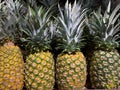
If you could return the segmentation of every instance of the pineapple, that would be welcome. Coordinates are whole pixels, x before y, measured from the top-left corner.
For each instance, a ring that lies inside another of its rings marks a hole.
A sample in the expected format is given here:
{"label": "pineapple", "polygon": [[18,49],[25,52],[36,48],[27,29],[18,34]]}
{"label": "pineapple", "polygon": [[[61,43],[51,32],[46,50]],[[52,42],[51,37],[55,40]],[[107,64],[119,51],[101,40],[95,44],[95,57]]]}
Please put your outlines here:
{"label": "pineapple", "polygon": [[24,22],[21,28],[21,31],[23,31],[24,37],[21,38],[21,40],[26,48],[29,52],[28,56],[26,57],[25,70],[25,80],[26,88],[29,90],[52,90],[54,85],[54,61],[53,56],[51,52],[51,49],[50,44],[52,39],[53,29],[53,25],[51,20],[50,22],[51,14],[50,9],[46,10],[46,9],[42,7],[38,7],[38,6],[34,9],[29,6],[28,7],[28,12],[25,18],[24,17]]}
{"label": "pineapple", "polygon": [[[15,32],[17,31],[16,28],[17,28],[16,24],[18,23],[17,20],[18,19],[19,19],[13,11],[13,10],[17,10],[17,9],[13,7],[17,7],[17,4],[11,0],[9,1],[11,2],[7,1],[0,2],[0,90],[22,90],[23,86],[24,74],[23,76],[24,65],[23,56],[20,49],[17,44],[16,40],[20,39],[18,38],[20,37],[15,37],[19,35]],[[16,2],[18,2],[17,0]],[[19,9],[19,6],[18,7]]]}
{"label": "pineapple", "polygon": [[56,35],[58,38],[57,42],[58,42],[57,50],[58,49],[63,51],[57,56],[56,65],[56,80],[59,90],[80,90],[84,87],[86,80],[86,60],[83,54],[80,50],[81,47],[84,46],[83,39],[84,41],[82,34],[84,26],[84,22],[85,20],[84,18],[86,13],[86,9],[82,9],[81,5],[75,1],[73,5],[73,6],[67,0],[64,11],[59,7],[60,15],[58,18],[58,30],[56,31]]}
{"label": "pineapple", "polygon": [[90,62],[90,77],[92,85],[93,88],[104,89],[117,89],[120,85],[120,56],[116,49],[119,45],[120,44],[116,41],[120,38],[120,22],[117,22],[117,21],[120,16],[120,11],[119,13],[120,7],[120,3],[111,13],[110,7],[111,9],[111,2],[110,0],[108,6],[104,14],[101,13],[101,9],[98,10],[98,12],[93,12],[91,19],[89,20],[87,24],[90,30],[90,34],[94,36],[93,42],[95,43],[95,49],[92,55]]}

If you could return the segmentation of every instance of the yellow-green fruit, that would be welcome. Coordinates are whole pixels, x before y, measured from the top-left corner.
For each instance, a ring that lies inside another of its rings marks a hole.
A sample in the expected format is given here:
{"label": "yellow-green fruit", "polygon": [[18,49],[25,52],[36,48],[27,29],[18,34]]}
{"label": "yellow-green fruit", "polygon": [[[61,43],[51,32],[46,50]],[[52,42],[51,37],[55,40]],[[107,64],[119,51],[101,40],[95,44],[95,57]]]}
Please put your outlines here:
{"label": "yellow-green fruit", "polygon": [[56,66],[56,77],[59,90],[82,90],[83,86],[84,87],[86,80],[86,62],[85,58],[81,52],[75,52],[77,53],[69,54],[60,54],[57,59]]}
{"label": "yellow-green fruit", "polygon": [[0,46],[0,90],[22,90],[23,86],[24,75],[23,77],[23,75],[24,63],[21,51],[20,51],[19,47],[18,47],[14,45],[3,45],[5,46]]}
{"label": "yellow-green fruit", "polygon": [[26,61],[26,65],[24,66],[26,66],[25,71],[25,75],[26,73],[25,78],[25,82],[27,89],[32,90],[52,90],[54,85],[54,80],[55,82],[54,77],[54,62],[53,55],[48,51],[46,52],[42,52],[36,53],[29,55]]}
{"label": "yellow-green fruit", "polygon": [[120,57],[117,51],[108,51],[98,50],[94,52],[93,55],[93,56],[90,63],[90,77],[92,85],[93,88],[104,89],[113,89],[118,88],[120,83],[119,78],[120,72],[119,68],[120,70]]}

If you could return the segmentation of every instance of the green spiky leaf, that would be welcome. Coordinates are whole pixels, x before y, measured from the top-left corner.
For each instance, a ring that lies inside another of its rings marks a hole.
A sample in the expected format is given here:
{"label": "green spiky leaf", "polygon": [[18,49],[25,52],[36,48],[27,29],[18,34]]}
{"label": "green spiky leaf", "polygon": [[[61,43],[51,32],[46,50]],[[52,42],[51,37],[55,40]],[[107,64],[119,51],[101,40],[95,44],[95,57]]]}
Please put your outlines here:
{"label": "green spiky leaf", "polygon": [[58,43],[58,47],[56,48],[61,49],[64,51],[62,52],[67,52],[69,53],[80,50],[80,46],[81,47],[85,44],[82,42],[84,39],[82,35],[84,26],[85,18],[84,20],[86,13],[86,9],[81,10],[83,9],[82,8],[80,4],[75,1],[73,5],[68,2],[68,0],[67,1],[65,5],[64,11],[62,11],[62,7],[61,9],[59,5],[60,16],[58,18],[58,28],[57,33],[56,31],[58,37],[59,37]]}
{"label": "green spiky leaf", "polygon": [[94,38],[94,42],[95,41],[97,46],[95,47],[99,48],[111,50],[119,46],[119,40],[118,40],[120,37],[120,21],[119,23],[118,19],[120,16],[120,11],[119,13],[120,8],[120,4],[117,6],[116,7],[112,12],[111,10],[111,1],[110,1],[106,10],[104,14],[103,15],[100,8],[98,12],[93,12],[92,15],[91,19],[86,21],[88,22],[86,23],[90,30],[92,36],[93,34]]}
{"label": "green spiky leaf", "polygon": [[8,41],[18,42],[17,41],[20,37],[21,32],[19,30],[19,25],[21,18],[21,17],[23,14],[23,12],[22,11],[24,6],[23,5],[20,1],[16,0],[15,1],[13,0],[6,0],[0,3],[0,13],[1,11],[0,16],[0,39],[1,43],[5,42],[7,38]]}
{"label": "green spiky leaf", "polygon": [[37,51],[51,50],[49,49],[51,49],[50,45],[52,38],[53,34],[52,36],[54,30],[50,30],[53,29],[54,29],[52,25],[51,24],[50,19],[52,15],[51,16],[52,12],[50,11],[50,7],[48,10],[41,6],[42,7],[36,7],[38,8],[34,9],[33,8],[29,6],[28,12],[26,17],[22,20],[24,20],[24,24],[22,25],[21,30],[24,34],[24,37],[20,38],[22,39],[20,40],[26,44],[24,46],[28,48],[31,48],[30,52],[33,53]]}

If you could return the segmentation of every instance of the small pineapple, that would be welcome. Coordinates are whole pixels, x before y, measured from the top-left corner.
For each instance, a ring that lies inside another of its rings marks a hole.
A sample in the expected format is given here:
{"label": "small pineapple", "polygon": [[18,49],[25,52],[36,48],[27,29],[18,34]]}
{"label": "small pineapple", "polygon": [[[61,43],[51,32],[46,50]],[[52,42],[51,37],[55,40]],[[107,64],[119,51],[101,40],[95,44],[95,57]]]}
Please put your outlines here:
{"label": "small pineapple", "polygon": [[46,9],[42,7],[38,7],[35,9],[34,9],[29,6],[27,15],[26,16],[24,19],[24,24],[20,26],[22,26],[21,30],[23,31],[24,35],[25,36],[21,38],[21,42],[22,41],[24,45],[30,53],[29,54],[26,58],[25,69],[25,80],[26,88],[30,90],[52,90],[54,85],[54,61],[52,53],[50,52],[51,48],[50,45],[52,37],[52,33],[53,29],[52,27],[53,25],[51,20],[50,22],[51,14],[51,13],[49,9],[47,11]]}
{"label": "small pineapple", "polygon": [[120,16],[120,11],[119,13],[120,7],[120,5],[117,6],[112,12],[110,11],[111,5],[111,0],[108,5],[107,9],[103,15],[101,12],[101,10],[100,10],[97,12],[93,12],[92,16],[88,23],[87,24],[90,30],[91,35],[95,36],[93,41],[95,44],[95,49],[91,58],[90,65],[90,77],[92,85],[93,88],[102,89],[117,89],[120,85],[120,58],[119,54],[115,48],[120,45],[119,44],[116,40],[118,40],[120,37],[120,22],[117,22],[117,21]]}
{"label": "small pineapple", "polygon": [[19,38],[17,33],[15,32],[17,31],[16,28],[18,29],[19,28],[15,25],[18,24],[17,19],[19,19],[13,11],[14,10],[19,10],[15,8],[18,7],[19,9],[19,6],[17,6],[16,2],[19,2],[17,1],[13,2],[13,0],[9,0],[12,2],[6,1],[0,2],[0,5],[3,5],[1,6],[0,7],[0,90],[22,90],[23,86],[24,74],[23,76],[24,65],[23,56],[20,49],[16,44],[17,44],[16,40],[20,39]]}
{"label": "small pineapple", "polygon": [[57,48],[61,50],[63,50],[61,54],[58,55],[56,62],[56,80],[58,87],[59,90],[82,90],[85,84],[86,80],[86,60],[83,54],[80,50],[80,48],[85,44],[82,41],[84,40],[82,34],[83,31],[86,11],[86,9],[82,10],[81,5],[75,1],[73,5],[73,7],[67,0],[64,11],[59,7],[60,15],[58,18],[58,30],[56,31],[56,35],[58,38],[58,44]]}

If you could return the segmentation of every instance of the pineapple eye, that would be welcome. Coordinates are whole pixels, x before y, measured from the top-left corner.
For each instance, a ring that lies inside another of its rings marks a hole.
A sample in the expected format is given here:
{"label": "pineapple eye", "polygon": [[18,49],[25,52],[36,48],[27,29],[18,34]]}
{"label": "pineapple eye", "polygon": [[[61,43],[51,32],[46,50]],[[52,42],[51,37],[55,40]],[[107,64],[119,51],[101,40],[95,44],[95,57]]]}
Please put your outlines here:
{"label": "pineapple eye", "polygon": [[46,61],[42,61],[41,63],[42,65],[46,65]]}
{"label": "pineapple eye", "polygon": [[41,81],[39,77],[36,77],[35,80],[37,83],[41,83],[39,82]]}
{"label": "pineapple eye", "polygon": [[76,72],[80,72],[80,68],[78,67],[76,67],[75,70]]}
{"label": "pineapple eye", "polygon": [[47,75],[44,77],[48,80],[49,80],[49,76]]}
{"label": "pineapple eye", "polygon": [[76,60],[75,63],[76,65],[80,65],[80,61],[78,60]]}
{"label": "pineapple eye", "polygon": [[43,66],[42,68],[42,65],[38,64],[37,68],[39,69],[37,70],[42,70]]}
{"label": "pineapple eye", "polygon": [[38,65],[37,64],[33,62],[32,64],[32,68],[33,66],[34,68]]}
{"label": "pineapple eye", "polygon": [[44,76],[44,74],[43,73],[39,73],[39,75],[42,79]]}
{"label": "pineapple eye", "polygon": [[42,81],[42,84],[45,85],[46,85],[46,81]]}
{"label": "pineapple eye", "polygon": [[9,64],[5,64],[5,66],[7,69],[10,65]]}
{"label": "pineapple eye", "polygon": [[33,79],[34,79],[34,74],[30,74],[30,78]]}
{"label": "pineapple eye", "polygon": [[10,75],[9,74],[5,74],[4,77],[5,80],[9,79]]}
{"label": "pineapple eye", "polygon": [[38,74],[39,73],[38,70],[34,70],[33,72],[34,74]]}
{"label": "pineapple eye", "polygon": [[40,63],[41,61],[38,57],[36,60],[37,63]]}
{"label": "pineapple eye", "polygon": [[33,88],[37,88],[37,84],[33,82],[32,85]]}
{"label": "pineapple eye", "polygon": [[44,73],[45,72],[48,72],[48,69],[47,68],[43,68]]}
{"label": "pineapple eye", "polygon": [[14,82],[15,81],[15,77],[10,77],[10,82]]}
{"label": "pineapple eye", "polygon": [[[29,71],[32,72],[33,70],[33,68],[31,67],[29,67]],[[28,69],[28,68],[27,67],[27,69]],[[27,71],[27,70],[26,69],[26,71]]]}
{"label": "pineapple eye", "polygon": [[12,65],[14,64],[14,61],[10,60],[12,61],[8,62]]}
{"label": "pineapple eye", "polygon": [[14,73],[16,72],[12,71],[9,73],[14,76],[16,74]]}
{"label": "pineapple eye", "polygon": [[70,66],[71,68],[75,68],[75,64],[73,63],[71,63]]}

